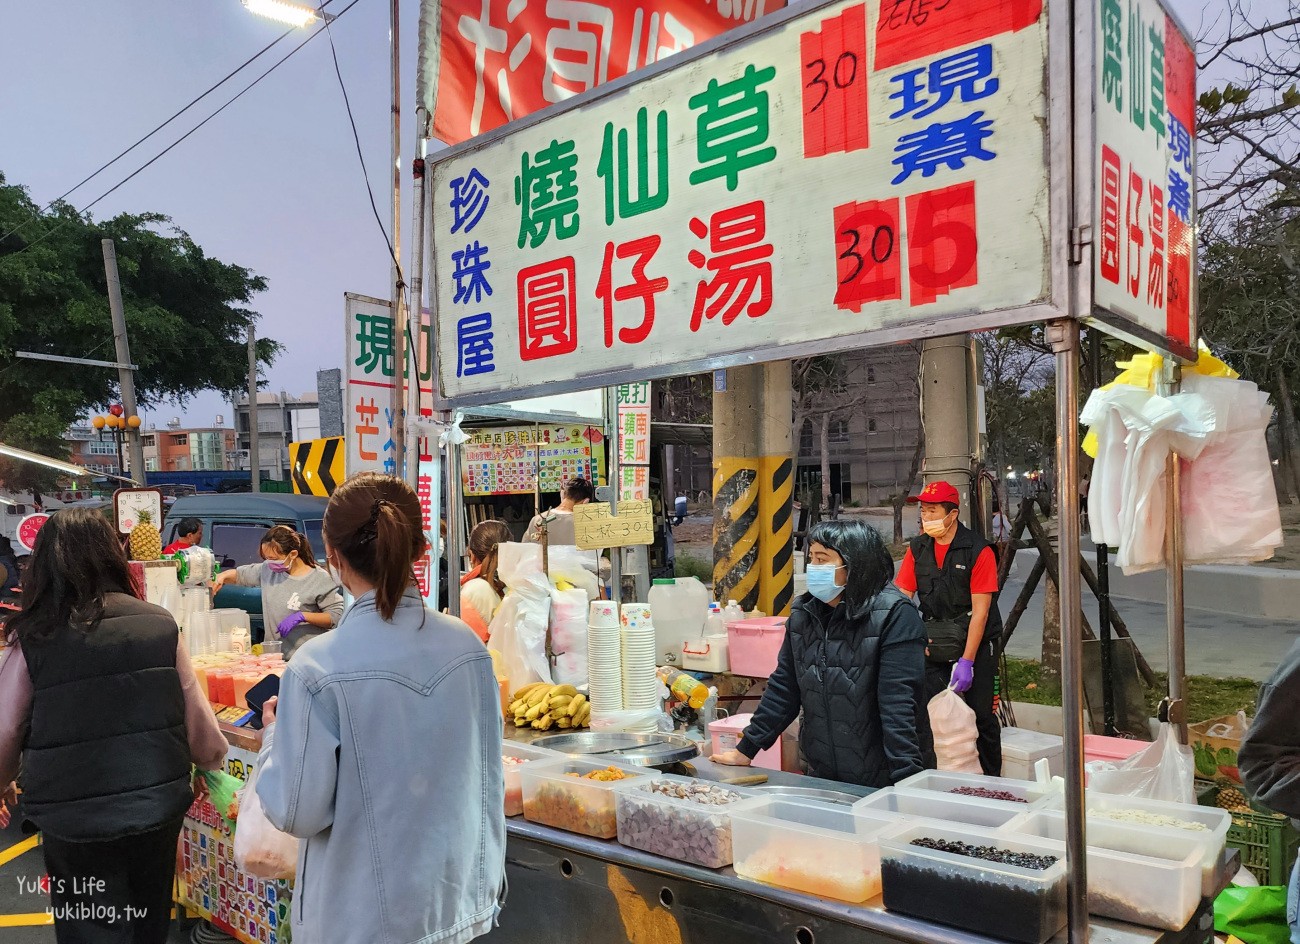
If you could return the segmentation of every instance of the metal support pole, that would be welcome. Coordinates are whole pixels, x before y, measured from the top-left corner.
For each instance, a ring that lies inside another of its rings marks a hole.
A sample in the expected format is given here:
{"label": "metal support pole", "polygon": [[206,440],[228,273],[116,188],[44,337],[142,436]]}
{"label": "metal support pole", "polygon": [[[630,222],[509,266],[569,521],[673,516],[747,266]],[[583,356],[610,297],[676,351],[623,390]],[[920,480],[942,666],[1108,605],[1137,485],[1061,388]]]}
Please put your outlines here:
{"label": "metal support pole", "polygon": [[460,568],[464,555],[464,502],[461,482],[462,446],[449,441],[446,447],[445,462],[445,479],[447,518],[447,534],[445,546],[448,568],[447,595],[447,609],[453,615],[460,616]]}
{"label": "metal support pole", "polygon": [[247,337],[248,355],[249,442],[249,458],[251,477],[251,492],[260,493],[260,432],[259,425],[257,356],[256,351],[255,330],[250,323]]}
{"label": "metal support pole", "polygon": [[1067,840],[1068,931],[1070,944],[1084,944],[1088,939],[1088,919],[1083,737],[1084,733],[1084,696],[1082,680],[1081,577],[1079,563],[1080,524],[1078,482],[1078,416],[1079,324],[1069,318],[1047,323],[1047,336],[1056,357],[1056,435],[1059,574],[1060,619]]}
{"label": "metal support pole", "polygon": [[[116,360],[121,365],[130,365],[130,356],[126,322],[115,252],[115,245],[112,239],[103,239],[101,242],[114,336]],[[131,478],[138,484],[144,485],[146,480],[142,441],[138,429],[128,429],[127,440],[130,457]],[[118,367],[118,373],[121,398],[125,417],[138,416],[134,384],[133,369]],[[126,475],[119,455],[119,473]]]}
{"label": "metal support pole", "polygon": [[[608,456],[607,461],[607,479],[609,486],[609,502],[611,515],[617,514],[620,475],[619,454],[618,392],[616,385],[605,388],[605,406],[607,429]],[[622,561],[620,548],[611,548],[610,553],[611,574],[610,579],[610,600],[616,604],[622,603]]]}
{"label": "metal support pole", "polygon": [[409,327],[409,314],[404,303],[403,280],[400,263],[401,255],[401,238],[400,89],[400,53],[399,36],[400,0],[390,0],[391,109],[391,157],[392,193],[391,219],[392,251],[391,281],[394,324],[394,387],[391,401],[393,454],[396,464],[394,474],[402,478],[406,467],[405,366],[407,362],[407,338]]}
{"label": "metal support pole", "polygon": [[[422,337],[423,287],[425,264],[426,208],[427,209],[424,152],[425,141],[421,135],[418,157],[413,166],[413,216],[411,267],[412,274],[411,289],[412,306],[415,312],[413,319],[408,312],[408,324],[413,321],[412,336],[418,341],[405,361],[410,363],[411,377],[405,403],[405,417],[406,441],[412,445],[405,467],[405,479],[412,488],[418,488],[420,453],[417,425],[420,420],[420,374],[423,367],[418,340]],[[419,109],[418,115],[423,115],[423,109]]]}
{"label": "metal support pole", "polygon": [[[1109,570],[1109,547],[1099,543],[1096,548],[1098,615],[1099,636],[1101,641],[1101,669],[1104,733],[1108,736],[1116,736],[1116,713],[1114,687],[1112,627],[1110,615]],[[1102,385],[1101,359],[1102,355],[1101,333],[1095,326],[1088,330],[1092,365],[1093,387],[1099,389]]]}
{"label": "metal support pole", "polygon": [[[1184,620],[1184,552],[1180,492],[1180,457],[1172,451],[1167,460],[1166,491],[1166,537],[1165,541],[1168,656],[1168,696],[1167,705],[1168,721],[1174,724],[1180,743],[1186,745],[1188,741],[1186,718],[1186,676]],[[1167,358],[1158,387],[1159,395],[1167,397],[1178,393],[1181,379],[1181,366]]]}

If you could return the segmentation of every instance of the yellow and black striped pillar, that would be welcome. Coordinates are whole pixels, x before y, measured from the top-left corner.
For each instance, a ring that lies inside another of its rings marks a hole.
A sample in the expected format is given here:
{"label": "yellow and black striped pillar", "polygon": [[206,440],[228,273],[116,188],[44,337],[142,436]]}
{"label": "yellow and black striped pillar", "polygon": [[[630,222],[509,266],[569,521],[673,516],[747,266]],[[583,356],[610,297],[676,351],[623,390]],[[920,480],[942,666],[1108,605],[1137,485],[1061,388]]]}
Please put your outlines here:
{"label": "yellow and black striped pillar", "polygon": [[759,609],[770,615],[788,615],[793,593],[793,528],[792,507],[794,475],[792,453],[791,378],[789,361],[727,369],[724,385],[716,385],[713,399],[714,441],[714,597],[722,602],[735,598],[746,610]]}

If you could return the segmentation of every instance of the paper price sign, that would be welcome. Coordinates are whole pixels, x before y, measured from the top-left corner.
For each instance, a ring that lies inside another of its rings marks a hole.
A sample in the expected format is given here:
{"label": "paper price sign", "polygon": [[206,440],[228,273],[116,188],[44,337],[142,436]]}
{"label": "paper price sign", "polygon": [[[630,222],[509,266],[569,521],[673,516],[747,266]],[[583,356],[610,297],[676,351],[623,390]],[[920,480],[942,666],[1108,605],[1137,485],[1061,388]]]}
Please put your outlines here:
{"label": "paper price sign", "polygon": [[612,515],[609,503],[589,503],[575,506],[573,513],[577,548],[588,550],[651,544],[654,540],[654,524],[651,503],[647,501],[618,502],[618,515]]}

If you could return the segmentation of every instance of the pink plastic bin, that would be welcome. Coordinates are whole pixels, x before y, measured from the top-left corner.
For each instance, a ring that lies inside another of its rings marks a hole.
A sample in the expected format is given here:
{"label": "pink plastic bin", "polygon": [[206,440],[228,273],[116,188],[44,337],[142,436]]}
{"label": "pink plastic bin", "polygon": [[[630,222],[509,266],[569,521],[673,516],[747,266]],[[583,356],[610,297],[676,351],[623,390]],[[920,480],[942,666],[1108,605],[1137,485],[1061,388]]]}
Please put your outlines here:
{"label": "pink plastic bin", "polygon": [[1102,735],[1084,735],[1083,744],[1086,762],[1101,761],[1119,763],[1150,746],[1150,742]]}
{"label": "pink plastic bin", "polygon": [[[708,726],[714,753],[735,749],[753,714],[741,714],[731,717],[714,721]],[[767,750],[759,752],[751,762],[751,766],[774,770],[781,770],[781,745],[779,739],[777,743]]]}
{"label": "pink plastic bin", "polygon": [[768,679],[776,668],[778,656],[784,638],[786,617],[763,617],[737,621],[728,624],[728,648],[731,674]]}

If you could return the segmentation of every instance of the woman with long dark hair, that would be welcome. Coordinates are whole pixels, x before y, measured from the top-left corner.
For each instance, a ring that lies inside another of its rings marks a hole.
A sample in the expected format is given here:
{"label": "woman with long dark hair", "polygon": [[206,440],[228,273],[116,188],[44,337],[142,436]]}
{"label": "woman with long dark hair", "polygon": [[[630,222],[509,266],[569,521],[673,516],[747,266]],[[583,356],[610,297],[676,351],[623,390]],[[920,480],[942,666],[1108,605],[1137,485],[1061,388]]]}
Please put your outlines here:
{"label": "woman with long dark hair", "polygon": [[461,617],[485,643],[489,637],[489,627],[506,591],[506,587],[498,573],[498,548],[501,543],[513,541],[513,536],[507,524],[497,519],[479,522],[471,532],[467,548],[472,569],[461,578]]}
{"label": "woman with long dark hair", "polygon": [[287,525],[277,525],[265,531],[260,547],[263,563],[245,565],[219,573],[214,581],[213,595],[226,583],[261,588],[265,639],[283,639],[282,653],[286,661],[306,641],[331,629],[342,615],[344,603],[336,581],[317,562],[307,538]]}
{"label": "woman with long dark hair", "polygon": [[257,793],[272,824],[302,839],[292,919],[294,939],[335,944],[404,944],[419,941],[460,944],[487,933],[494,924],[504,886],[504,786],[499,689],[489,652],[462,621],[427,610],[415,584],[414,565],[426,551],[419,500],[409,485],[394,477],[365,472],[344,482],[333,494],[322,521],[327,561],[355,601],[334,631],[306,642],[283,674],[279,697],[267,702]]}
{"label": "woman with long dark hair", "polygon": [[21,764],[22,816],[41,833],[59,944],[128,940],[161,944],[167,939],[177,843],[183,816],[192,803],[191,764],[215,770],[225,757],[226,743],[191,668],[171,613],[139,599],[122,546],[104,516],[89,509],[65,509],[54,514],[42,527],[24,575],[22,612],[8,619],[5,628],[9,654],[0,667],[0,783],[9,784]]}
{"label": "woman with long dark hair", "polygon": [[714,762],[745,766],[761,751],[771,747],[801,712],[800,747],[811,775],[871,787],[886,787],[935,764],[924,693],[926,637],[916,607],[890,583],[895,568],[880,533],[858,520],[837,520],[820,522],[809,533],[808,593],[795,600],[776,668],[737,749],[713,755]]}

